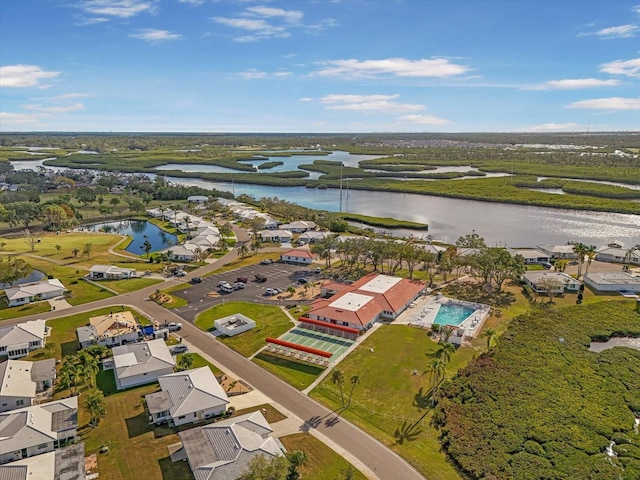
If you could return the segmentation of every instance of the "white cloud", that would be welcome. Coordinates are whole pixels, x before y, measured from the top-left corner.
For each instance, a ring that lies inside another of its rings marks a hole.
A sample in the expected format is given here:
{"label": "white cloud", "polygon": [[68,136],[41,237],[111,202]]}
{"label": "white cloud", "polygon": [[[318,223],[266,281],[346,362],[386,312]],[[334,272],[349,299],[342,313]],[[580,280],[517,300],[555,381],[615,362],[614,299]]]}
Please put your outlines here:
{"label": "white cloud", "polygon": [[84,105],[79,102],[74,104],[66,106],[45,106],[38,104],[33,104],[23,106],[27,110],[33,111],[44,114],[56,114],[67,113],[75,111],[84,110]]}
{"label": "white cloud", "polygon": [[633,11],[638,14],[640,15],[640,4],[632,7],[632,11]]}
{"label": "white cloud", "polygon": [[274,76],[277,77],[286,77],[292,75],[293,72],[287,71],[281,71],[274,73]]}
{"label": "white cloud", "polygon": [[629,60],[624,61],[622,60],[618,60],[602,64],[600,67],[600,71],[606,73],[616,75],[623,75],[631,77],[640,78],[640,58],[636,58]]}
{"label": "white cloud", "polygon": [[310,97],[303,97],[299,99],[298,100],[298,101],[305,102],[312,102],[314,99]]}
{"label": "white cloud", "polygon": [[254,14],[258,16],[270,18],[280,18],[290,23],[297,23],[302,20],[304,15],[301,11],[291,10],[286,10],[278,8],[273,8],[264,6],[248,7],[245,11],[249,14]]}
{"label": "white cloud", "polygon": [[400,95],[351,95],[331,94],[323,97],[319,100],[326,106],[325,108],[331,110],[358,111],[379,111],[389,113],[405,113],[423,110],[425,106],[417,104],[401,103],[393,101]]}
{"label": "white cloud", "polygon": [[592,78],[586,78],[584,79],[573,79],[551,80],[538,85],[527,87],[523,87],[523,90],[540,90],[563,89],[576,89],[591,88],[620,85],[620,81],[616,79],[609,79],[605,80]]}
{"label": "white cloud", "polygon": [[204,3],[204,0],[178,0],[180,4],[181,3],[186,3],[198,6]]}
{"label": "white cloud", "polygon": [[3,125],[3,130],[8,130],[7,126],[12,125],[37,124],[39,121],[39,116],[35,114],[18,113],[6,112],[0,112],[0,119]]}
{"label": "white cloud", "polygon": [[78,6],[88,14],[103,16],[108,16],[122,18],[129,18],[146,12],[152,14],[155,10],[155,0],[87,0]]}
{"label": "white cloud", "polygon": [[636,98],[609,97],[609,98],[592,99],[575,102],[567,106],[567,108],[596,109],[607,110],[640,110],[640,97]]}
{"label": "white cloud", "polygon": [[582,129],[583,127],[576,123],[568,122],[566,123],[549,123],[527,127],[521,130],[525,132],[546,132],[569,131],[576,131]]}
{"label": "white cloud", "polygon": [[89,97],[89,94],[79,93],[66,93],[68,94],[63,94],[52,97],[48,100],[56,102],[57,101],[70,99],[74,98],[78,98]]}
{"label": "white cloud", "polygon": [[213,20],[218,23],[238,29],[253,32],[249,35],[244,35],[233,38],[236,42],[247,42],[270,38],[286,38],[291,35],[284,27],[271,25],[263,19],[215,17]]}
{"label": "white cloud", "polygon": [[163,43],[163,42],[179,40],[184,37],[180,34],[170,32],[166,30],[154,29],[147,28],[142,30],[138,33],[129,35],[130,37],[142,40],[154,44]]}
{"label": "white cloud", "polygon": [[442,125],[451,124],[452,122],[446,119],[441,118],[429,115],[419,114],[412,114],[399,117],[398,120],[408,123],[420,125]]}
{"label": "white cloud", "polygon": [[94,17],[92,18],[84,19],[76,24],[76,25],[81,26],[88,26],[106,22],[110,21],[108,20],[110,19],[103,17]]}
{"label": "white cloud", "polygon": [[267,77],[267,73],[253,69],[243,72],[239,73],[239,77],[240,76],[245,79],[249,80],[256,79],[262,79]]}
{"label": "white cloud", "polygon": [[41,80],[56,78],[61,72],[48,71],[42,70],[41,67],[34,65],[21,65],[4,66],[0,67],[0,87],[6,88],[9,87],[28,87],[39,86]]}
{"label": "white cloud", "polygon": [[635,37],[636,34],[640,29],[637,25],[631,24],[624,25],[605,28],[595,32],[585,33],[579,34],[579,36],[596,36],[600,37],[604,39],[619,38],[628,38]]}
{"label": "white cloud", "polygon": [[340,76],[353,78],[374,77],[381,75],[388,75],[398,77],[446,77],[463,74],[471,69],[467,66],[451,63],[449,59],[444,58],[412,60],[401,58],[387,58],[389,59],[360,61],[355,59],[326,61],[321,63],[327,67],[315,72],[320,76]]}

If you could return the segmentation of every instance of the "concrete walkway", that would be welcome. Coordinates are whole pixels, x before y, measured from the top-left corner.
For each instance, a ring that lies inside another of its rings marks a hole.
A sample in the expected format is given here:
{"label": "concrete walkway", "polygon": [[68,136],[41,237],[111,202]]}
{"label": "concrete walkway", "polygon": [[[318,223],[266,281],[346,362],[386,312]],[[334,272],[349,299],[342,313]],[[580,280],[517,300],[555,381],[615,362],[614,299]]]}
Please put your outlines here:
{"label": "concrete walkway", "polygon": [[68,303],[66,299],[64,297],[60,296],[61,297],[56,297],[48,300],[49,305],[50,304],[52,312],[53,311],[55,311],[68,309],[73,307],[72,305]]}

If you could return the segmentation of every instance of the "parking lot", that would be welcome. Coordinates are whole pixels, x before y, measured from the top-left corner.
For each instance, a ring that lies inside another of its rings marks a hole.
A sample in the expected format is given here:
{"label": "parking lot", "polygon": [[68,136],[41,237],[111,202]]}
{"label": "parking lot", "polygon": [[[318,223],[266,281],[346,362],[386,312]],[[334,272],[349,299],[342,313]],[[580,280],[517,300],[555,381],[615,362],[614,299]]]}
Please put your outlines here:
{"label": "parking lot", "polygon": [[[286,303],[278,301],[278,296],[265,296],[264,293],[267,288],[276,288],[286,291],[287,287],[297,283],[300,278],[305,278],[310,281],[318,281],[322,276],[315,272],[317,265],[307,266],[279,263],[274,263],[269,265],[257,264],[231,271],[201,278],[203,282],[187,286],[184,290],[173,291],[172,294],[187,301],[188,305],[172,310],[187,321],[192,322],[200,312],[225,301],[240,301],[273,304]],[[238,277],[245,277],[249,279],[244,289],[236,290],[230,293],[221,293],[217,286],[221,281],[225,281],[233,285]],[[262,274],[267,278],[267,282],[259,283],[255,278],[256,274]],[[299,304],[308,303],[309,301],[297,300],[293,303]]]}

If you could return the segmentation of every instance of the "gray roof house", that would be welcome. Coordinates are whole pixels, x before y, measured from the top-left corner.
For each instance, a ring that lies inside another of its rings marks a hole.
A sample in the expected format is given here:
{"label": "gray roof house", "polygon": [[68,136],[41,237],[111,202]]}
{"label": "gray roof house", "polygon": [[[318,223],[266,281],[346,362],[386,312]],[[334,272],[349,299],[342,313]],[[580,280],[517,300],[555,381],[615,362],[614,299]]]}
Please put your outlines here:
{"label": "gray roof house", "polygon": [[49,359],[37,362],[10,360],[0,363],[0,412],[4,412],[32,405],[37,393],[42,391],[52,386],[55,378],[55,359]]}
{"label": "gray roof house", "polygon": [[226,407],[229,402],[227,395],[216,379],[209,367],[205,366],[200,368],[159,376],[158,381],[162,391],[146,395],[146,403],[153,422],[158,424],[170,421],[177,426],[210,418],[226,412]]}
{"label": "gray roof house", "polygon": [[160,376],[173,373],[175,361],[163,339],[156,339],[145,342],[132,343],[112,348],[113,356],[110,360],[114,369],[116,384],[120,390],[157,381]]}
{"label": "gray roof house", "polygon": [[531,271],[523,273],[523,281],[537,293],[546,293],[548,285],[552,287],[552,293],[560,294],[566,291],[574,292],[578,292],[582,283],[569,275],[562,272],[536,271]]}
{"label": "gray roof house", "polygon": [[571,244],[564,244],[562,245],[538,245],[537,248],[548,255],[552,258],[557,259],[576,259],[578,255],[574,250],[575,245]]}
{"label": "gray roof house", "polygon": [[9,307],[17,306],[27,304],[36,301],[49,299],[64,295],[67,289],[58,279],[49,279],[39,282],[29,283],[6,289],[5,293]]}
{"label": "gray roof house", "polygon": [[50,329],[46,325],[46,321],[40,319],[29,321],[16,325],[0,328],[0,356],[6,356],[10,359],[20,358],[26,356],[30,351],[43,348],[47,337],[50,333]]}
{"label": "gray roof house", "polygon": [[89,278],[93,280],[117,280],[133,278],[137,276],[136,269],[130,268],[124,268],[111,265],[93,265],[89,272]]}
{"label": "gray roof house", "polygon": [[252,413],[207,425],[183,431],[179,433],[189,464],[196,480],[235,480],[244,472],[252,458],[262,455],[269,458],[283,455],[285,450],[280,441],[270,435],[273,431],[261,412],[257,411]]}
{"label": "gray roof house", "polygon": [[590,272],[586,275],[584,275],[584,283],[593,290],[600,292],[629,292],[640,293],[640,276],[635,276],[625,272]]}
{"label": "gray roof house", "polygon": [[46,453],[8,463],[0,466],[0,479],[5,480],[86,480],[84,456],[84,443],[78,443]]}
{"label": "gray roof house", "polygon": [[76,437],[78,422],[78,396],[34,406],[27,407],[0,414],[0,464],[4,464],[18,460],[52,451]]}

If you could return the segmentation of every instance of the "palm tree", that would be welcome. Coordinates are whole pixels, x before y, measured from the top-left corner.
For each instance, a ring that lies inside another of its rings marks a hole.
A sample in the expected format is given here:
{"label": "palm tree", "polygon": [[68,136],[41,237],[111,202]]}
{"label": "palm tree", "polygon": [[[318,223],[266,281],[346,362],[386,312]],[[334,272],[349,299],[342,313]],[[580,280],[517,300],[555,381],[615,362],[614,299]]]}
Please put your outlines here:
{"label": "palm tree", "polygon": [[636,244],[636,245],[632,247],[628,250],[627,251],[624,258],[624,262],[623,269],[624,271],[628,271],[631,263],[635,255],[633,254],[637,251],[640,252],[640,244]]}
{"label": "palm tree", "polygon": [[585,254],[587,247],[585,244],[581,243],[576,243],[573,248],[573,252],[577,254],[578,265],[578,269],[577,278],[579,278],[582,274],[582,268],[584,261]]}
{"label": "palm tree", "polygon": [[148,238],[145,234],[144,236],[144,240],[145,239],[142,246],[140,248],[145,252],[146,256],[146,258],[149,258],[149,253],[153,247]]}
{"label": "palm tree", "polygon": [[453,353],[455,353],[455,347],[452,343],[445,341],[439,341],[440,349],[435,352],[435,357],[442,360],[445,364],[449,362]]}
{"label": "palm tree", "polygon": [[491,344],[496,335],[496,330],[494,329],[488,328],[483,331],[482,336],[487,338],[487,350],[491,350]]}
{"label": "palm tree", "polygon": [[241,256],[243,260],[247,255],[249,252],[249,250],[247,246],[243,242],[238,248],[238,252]]}
{"label": "palm tree", "polygon": [[187,354],[183,354],[178,362],[179,365],[182,370],[188,370],[192,367],[193,363],[193,355],[191,354],[185,353]]}
{"label": "palm tree", "polygon": [[287,475],[285,480],[297,480],[300,478],[300,474],[299,470],[301,466],[302,466],[308,462],[308,458],[305,452],[299,450],[290,452],[285,456],[289,462],[289,467]]}
{"label": "palm tree", "polygon": [[72,255],[73,253],[74,258],[77,257],[80,252],[81,251],[77,248],[74,248],[72,251]]}
{"label": "palm tree", "polygon": [[587,261],[587,263],[585,271],[585,275],[588,275],[589,267],[592,262],[596,256],[597,252],[597,248],[595,245],[591,245],[586,247],[584,253],[586,257]]}
{"label": "palm tree", "polygon": [[97,426],[99,423],[100,419],[106,415],[106,404],[103,392],[99,389],[95,389],[87,395],[85,402],[85,407],[88,412],[91,416],[90,425]]}
{"label": "palm tree", "polygon": [[338,385],[339,386],[342,404],[343,408],[345,406],[343,390],[343,386],[344,382],[345,379],[344,374],[341,370],[336,369],[332,371],[331,377],[331,381],[334,385]]}
{"label": "palm tree", "polygon": [[455,329],[455,327],[448,325],[443,325],[445,326],[440,326],[440,331],[441,338],[443,342],[448,342],[450,337],[454,333]]}
{"label": "palm tree", "polygon": [[347,409],[350,405],[351,401],[353,392],[357,384],[360,383],[360,378],[358,375],[354,375],[350,377],[351,389],[349,395],[347,405]]}
{"label": "palm tree", "polygon": [[444,377],[446,369],[446,364],[442,359],[438,358],[433,358],[428,370],[429,370],[432,382],[432,385],[434,389],[436,388]]}

